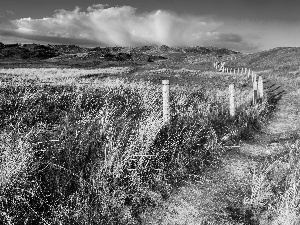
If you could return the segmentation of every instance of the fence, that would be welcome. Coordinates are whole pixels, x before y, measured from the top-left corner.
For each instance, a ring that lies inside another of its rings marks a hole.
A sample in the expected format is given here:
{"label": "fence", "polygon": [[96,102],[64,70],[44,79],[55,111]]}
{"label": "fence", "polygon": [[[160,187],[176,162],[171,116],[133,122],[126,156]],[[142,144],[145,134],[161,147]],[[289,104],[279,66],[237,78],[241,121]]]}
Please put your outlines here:
{"label": "fence", "polygon": [[[264,93],[263,83],[263,79],[260,75],[257,81],[257,74],[249,68],[225,68],[225,62],[214,62],[213,65],[216,69],[220,72],[231,74],[240,74],[247,75],[247,79],[251,77],[252,85],[252,104],[256,107],[258,103],[261,103],[263,99]],[[168,123],[170,120],[170,100],[169,87],[170,85],[169,80],[163,80],[162,83],[163,105],[163,119],[164,123]],[[233,120],[234,119],[236,115],[236,108],[235,89],[234,84],[230,84],[229,87],[229,110],[230,116]]]}

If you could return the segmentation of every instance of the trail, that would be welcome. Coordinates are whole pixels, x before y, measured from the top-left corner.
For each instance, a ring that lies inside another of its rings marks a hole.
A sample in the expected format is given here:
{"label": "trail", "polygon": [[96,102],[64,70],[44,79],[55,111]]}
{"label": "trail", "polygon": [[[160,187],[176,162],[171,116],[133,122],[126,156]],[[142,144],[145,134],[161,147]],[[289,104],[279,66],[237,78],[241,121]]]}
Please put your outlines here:
{"label": "trail", "polygon": [[[253,171],[267,159],[280,154],[283,150],[282,143],[291,138],[295,133],[300,131],[300,82],[296,83],[292,80],[287,78],[278,79],[266,78],[264,84],[265,90],[270,95],[278,99],[277,107],[270,121],[254,139],[254,141],[241,143],[239,148],[234,148],[228,151],[217,168],[211,168],[198,180],[189,182],[174,192],[167,201],[162,202],[161,205],[148,211],[142,215],[142,225],[159,224],[177,225],[222,224],[269,224],[265,218],[255,218],[251,211],[241,211],[243,199],[249,189],[252,178]],[[228,223],[228,217],[231,217],[232,222]]]}

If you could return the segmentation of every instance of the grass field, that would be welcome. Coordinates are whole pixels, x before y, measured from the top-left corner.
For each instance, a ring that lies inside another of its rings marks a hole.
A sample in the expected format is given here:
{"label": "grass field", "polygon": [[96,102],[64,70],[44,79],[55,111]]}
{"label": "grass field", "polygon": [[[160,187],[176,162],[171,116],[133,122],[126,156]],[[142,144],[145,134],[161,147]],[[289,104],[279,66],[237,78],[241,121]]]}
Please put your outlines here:
{"label": "grass field", "polygon": [[[154,208],[166,200],[187,181],[202,176],[210,167],[217,167],[227,150],[243,141],[251,141],[271,117],[277,103],[268,94],[258,106],[251,105],[251,80],[242,75],[232,75],[200,70],[195,64],[182,69],[175,66],[166,74],[166,69],[152,66],[149,68],[115,67],[99,69],[86,69],[32,68],[0,69],[0,106],[0,147],[1,154],[0,187],[0,217],[4,224],[141,224],[140,215],[150,208]],[[285,146],[290,158],[286,161],[289,166],[285,173],[285,185],[278,185],[278,195],[270,195],[268,191],[271,186],[266,176],[277,166],[279,161],[269,161],[253,173],[251,191],[243,196],[243,210],[250,209],[258,214],[265,211],[265,217],[271,216],[277,224],[294,224],[279,222],[298,217],[298,188],[297,190],[299,142],[297,138]],[[160,84],[162,79],[169,79],[171,83],[171,123],[164,125],[162,119],[162,97]],[[237,101],[237,116],[233,119],[229,117],[228,101],[228,87],[231,83],[235,84]],[[281,159],[280,165],[285,165]]]}
{"label": "grass field", "polygon": [[[219,158],[227,145],[247,136],[249,132],[259,128],[269,109],[267,99],[256,109],[249,104],[250,92],[246,78],[220,75],[212,73],[195,74],[190,81],[193,85],[174,80],[171,90],[172,120],[168,126],[162,126],[162,110],[161,87],[155,81],[128,80],[118,77],[100,78],[96,76],[91,85],[81,85],[77,83],[88,81],[87,74],[97,74],[102,72],[47,69],[2,69],[1,106],[1,143],[2,147],[1,184],[2,219],[13,224],[23,221],[53,224],[94,224],[131,224],[138,223],[138,216],[145,208],[154,204],[161,198],[167,198],[171,191],[191,175],[198,174]],[[232,121],[228,115],[227,83],[236,83],[237,91],[241,97],[236,119]],[[107,70],[105,74],[111,71],[118,76],[115,69]],[[42,80],[55,83],[46,84]]]}

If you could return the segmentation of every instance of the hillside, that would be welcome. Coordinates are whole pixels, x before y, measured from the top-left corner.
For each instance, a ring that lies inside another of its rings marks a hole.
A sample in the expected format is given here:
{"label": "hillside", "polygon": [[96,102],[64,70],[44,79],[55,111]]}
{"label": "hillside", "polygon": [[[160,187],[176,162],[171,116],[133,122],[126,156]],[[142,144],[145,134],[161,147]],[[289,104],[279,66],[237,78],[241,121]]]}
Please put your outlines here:
{"label": "hillside", "polygon": [[260,69],[273,69],[277,70],[288,69],[294,70],[299,65],[300,57],[300,47],[279,47],[277,48],[271,49],[269,50],[251,54],[245,55],[239,55],[241,56],[229,63],[232,65],[236,65],[238,67],[247,66],[245,67]]}
{"label": "hillside", "polygon": [[[243,54],[226,49],[211,47],[195,47],[175,48],[163,46],[84,48],[72,45],[0,45],[1,60],[0,65],[0,223],[5,224],[49,224],[168,225],[200,224],[253,225],[294,225],[300,223],[300,186],[298,181],[300,172],[300,77],[298,48],[278,48],[254,54]],[[217,61],[226,61],[225,66],[235,68],[249,68],[264,79],[264,95],[257,104],[253,103],[252,78],[244,73],[226,73],[217,71],[212,64]],[[162,80],[170,80],[170,122],[165,122],[163,118]],[[234,83],[235,93],[236,115],[230,116],[228,87]]]}
{"label": "hillside", "polygon": [[198,46],[194,47],[174,48],[166,46],[148,46],[129,48],[131,47],[99,47],[89,48],[72,45],[57,45],[25,44],[8,44],[6,45],[0,42],[0,58],[3,60],[8,60],[12,61],[17,60],[34,60],[41,63],[40,60],[50,59],[59,61],[64,60],[74,60],[79,59],[84,61],[87,60],[96,60],[119,61],[139,61],[150,62],[154,60],[166,59],[166,58],[173,54],[194,54],[208,56],[220,56],[233,54],[237,54],[237,52],[223,48],[207,47],[202,47]]}

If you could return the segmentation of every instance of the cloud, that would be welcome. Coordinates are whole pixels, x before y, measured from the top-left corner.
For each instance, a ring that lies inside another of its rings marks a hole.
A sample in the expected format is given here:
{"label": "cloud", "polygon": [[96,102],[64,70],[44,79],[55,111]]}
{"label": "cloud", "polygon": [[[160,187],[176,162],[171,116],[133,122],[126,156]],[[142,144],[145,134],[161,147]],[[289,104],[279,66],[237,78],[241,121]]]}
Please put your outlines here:
{"label": "cloud", "polygon": [[45,43],[54,43],[65,44],[84,45],[95,45],[102,44],[97,41],[95,41],[88,39],[82,39],[66,37],[52,36],[47,36],[31,33],[33,32],[29,31],[20,28],[19,30],[6,30],[0,29],[0,37],[14,37],[18,39],[25,39],[42,42]]}
{"label": "cloud", "polygon": [[5,13],[0,13],[0,18],[11,17],[15,15],[16,14],[12,11],[8,10],[7,9]]}
{"label": "cloud", "polygon": [[108,7],[108,5],[97,4],[89,7],[84,11],[77,7],[73,11],[57,10],[52,17],[39,19],[24,18],[15,20],[10,20],[10,29],[0,29],[0,35],[22,38],[38,41],[87,45],[122,46],[161,45],[175,46],[208,45],[222,45],[222,47],[232,46],[237,48],[241,48],[241,43],[246,44],[241,36],[231,33],[221,33],[216,31],[224,22],[212,19],[208,17],[181,15],[171,12],[163,10],[159,10],[147,13],[138,13],[136,9],[130,6]]}

